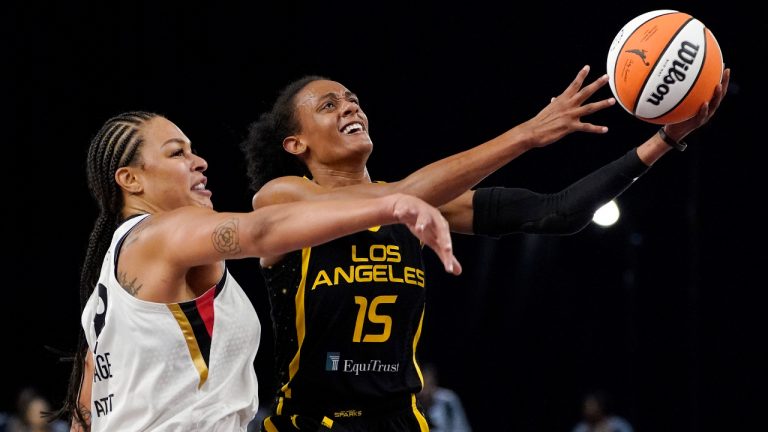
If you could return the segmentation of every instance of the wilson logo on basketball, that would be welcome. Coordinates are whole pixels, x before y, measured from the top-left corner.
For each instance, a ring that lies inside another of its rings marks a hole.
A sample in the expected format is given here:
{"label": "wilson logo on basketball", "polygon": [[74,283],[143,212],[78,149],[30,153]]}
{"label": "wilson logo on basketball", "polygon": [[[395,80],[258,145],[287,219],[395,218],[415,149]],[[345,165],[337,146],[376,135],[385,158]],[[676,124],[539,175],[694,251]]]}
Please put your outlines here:
{"label": "wilson logo on basketball", "polygon": [[686,80],[686,72],[694,62],[699,50],[699,46],[687,41],[683,41],[680,48],[677,52],[677,59],[673,60],[672,67],[668,70],[667,75],[663,78],[663,82],[658,85],[655,90],[646,101],[657,106],[660,104],[666,94],[670,93],[670,86]]}

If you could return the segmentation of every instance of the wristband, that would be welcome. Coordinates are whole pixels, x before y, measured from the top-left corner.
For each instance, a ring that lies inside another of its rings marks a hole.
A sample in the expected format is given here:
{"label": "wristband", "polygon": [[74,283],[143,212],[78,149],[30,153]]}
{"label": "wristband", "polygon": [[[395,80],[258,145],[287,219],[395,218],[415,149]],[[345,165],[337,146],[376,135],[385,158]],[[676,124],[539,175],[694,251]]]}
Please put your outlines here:
{"label": "wristband", "polygon": [[687,148],[687,144],[683,141],[676,141],[670,137],[668,135],[665,131],[663,126],[659,129],[658,133],[664,142],[671,147],[677,150],[682,152]]}

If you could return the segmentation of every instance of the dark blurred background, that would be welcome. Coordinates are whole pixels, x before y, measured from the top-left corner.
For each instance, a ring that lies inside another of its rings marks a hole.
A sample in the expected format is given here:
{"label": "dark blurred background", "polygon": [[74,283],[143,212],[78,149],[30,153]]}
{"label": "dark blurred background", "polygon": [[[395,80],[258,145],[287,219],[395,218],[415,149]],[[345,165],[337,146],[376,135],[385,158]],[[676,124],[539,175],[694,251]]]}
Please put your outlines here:
{"label": "dark blurred background", "polygon": [[[433,253],[428,252],[428,305],[419,357],[440,367],[441,384],[458,392],[476,431],[569,431],[580,418],[580,399],[587,390],[600,387],[612,394],[616,410],[640,431],[728,431],[765,429],[766,385],[766,241],[763,210],[766,145],[757,131],[765,125],[765,91],[758,79],[764,42],[762,14],[731,2],[472,2],[396,3],[186,2],[179,6],[163,2],[18,2],[3,8],[4,59],[12,136],[5,141],[4,212],[6,269],[2,322],[10,343],[4,344],[0,410],[13,411],[17,392],[26,385],[37,386],[56,406],[64,396],[69,369],[48,347],[65,351],[74,348],[79,327],[78,283],[80,267],[96,211],[87,190],[84,166],[89,139],[109,116],[138,108],[165,114],[182,129],[209,163],[209,187],[219,210],[248,210],[251,198],[238,145],[251,121],[266,110],[281,86],[304,74],[324,74],[358,94],[369,118],[375,149],[368,168],[375,179],[393,181],[432,161],[479,144],[532,117],[567,86],[584,64],[592,65],[589,81],[604,73],[607,48],[624,22],[646,11],[671,8],[693,14],[714,32],[732,74],[731,89],[715,119],[689,137],[689,150],[667,155],[617,200],[623,215],[610,229],[592,224],[576,235],[563,237],[513,235],[496,239],[455,235],[455,250],[465,269],[460,277],[444,275]],[[526,153],[480,183],[554,192],[649,138],[658,128],[633,118],[618,105],[585,120],[611,127],[607,135],[574,134],[551,146]],[[229,264],[251,297],[265,327],[256,363],[262,400],[268,403],[274,390],[272,344],[267,298],[254,259]],[[611,96],[607,85],[596,97]]]}

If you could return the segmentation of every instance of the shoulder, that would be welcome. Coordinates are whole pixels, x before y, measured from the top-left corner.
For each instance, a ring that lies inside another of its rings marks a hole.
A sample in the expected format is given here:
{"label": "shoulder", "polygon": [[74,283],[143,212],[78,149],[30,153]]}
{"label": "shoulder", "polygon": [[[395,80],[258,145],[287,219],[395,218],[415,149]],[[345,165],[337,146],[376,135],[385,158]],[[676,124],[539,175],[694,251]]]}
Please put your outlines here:
{"label": "shoulder", "polygon": [[272,180],[268,182],[254,194],[252,201],[252,205],[254,209],[260,208],[268,205],[300,201],[323,192],[323,188],[305,177],[293,176],[284,176]]}
{"label": "shoulder", "polygon": [[164,250],[163,246],[167,246],[170,241],[174,239],[179,242],[183,242],[187,240],[194,227],[202,228],[211,223],[220,223],[210,217],[218,213],[214,210],[209,208],[193,206],[185,206],[175,209],[149,215],[133,224],[127,229],[121,240],[121,257],[126,257],[125,252],[129,249],[143,253]]}
{"label": "shoulder", "polygon": [[186,223],[190,223],[200,218],[209,216],[218,212],[210,208],[194,206],[190,205],[177,208],[169,211],[165,211],[149,215],[145,218],[137,223],[131,230],[131,234],[149,232],[153,234],[167,233],[181,229]]}

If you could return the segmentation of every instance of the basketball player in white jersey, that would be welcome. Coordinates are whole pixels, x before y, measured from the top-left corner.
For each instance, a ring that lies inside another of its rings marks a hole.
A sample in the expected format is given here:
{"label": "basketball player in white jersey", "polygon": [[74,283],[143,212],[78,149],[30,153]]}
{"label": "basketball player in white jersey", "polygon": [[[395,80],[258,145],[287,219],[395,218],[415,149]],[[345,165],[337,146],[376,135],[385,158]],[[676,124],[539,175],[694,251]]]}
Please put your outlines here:
{"label": "basketball player in white jersey", "polygon": [[244,431],[258,409],[258,388],[253,363],[259,344],[260,322],[247,296],[226,268],[224,260],[277,254],[323,242],[376,225],[405,224],[418,239],[434,249],[450,273],[458,274],[461,269],[453,254],[447,222],[436,209],[411,196],[395,194],[380,198],[291,204],[245,213],[214,212],[205,174],[207,162],[192,151],[190,140],[167,118],[148,112],[128,112],[109,119],[90,143],[87,165],[89,187],[101,210],[91,235],[81,277],[81,298],[85,303],[82,318],[85,342],[78,351],[71,379],[68,398],[61,412],[71,418],[73,431]]}

